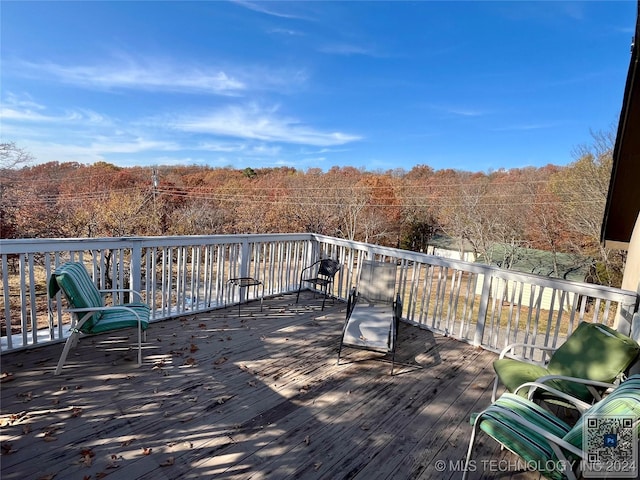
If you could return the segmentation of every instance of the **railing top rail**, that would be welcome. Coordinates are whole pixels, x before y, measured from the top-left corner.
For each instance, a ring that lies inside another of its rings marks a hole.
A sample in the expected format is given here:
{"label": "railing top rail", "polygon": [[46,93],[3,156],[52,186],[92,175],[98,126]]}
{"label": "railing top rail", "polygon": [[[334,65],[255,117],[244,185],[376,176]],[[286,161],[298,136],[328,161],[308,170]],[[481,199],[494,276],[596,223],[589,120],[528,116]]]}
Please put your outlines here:
{"label": "railing top rail", "polygon": [[[0,240],[0,254],[38,253],[43,251],[82,250],[97,248],[103,248],[111,246],[118,247],[124,247],[134,243],[139,244],[144,247],[157,246],[239,243],[246,241],[250,242],[269,241],[295,241],[312,239],[312,235],[304,233],[284,233],[282,234],[245,234],[211,235],[169,236],[144,236],[87,238],[7,239]],[[45,244],[47,249],[42,249]]]}
{"label": "railing top rail", "polygon": [[577,282],[559,278],[543,276],[537,274],[518,272],[490,265],[453,259],[389,247],[314,234],[315,239],[321,241],[382,255],[420,263],[452,268],[472,273],[485,275],[502,279],[538,285],[544,287],[564,290],[590,296],[596,296],[603,299],[622,302],[626,304],[634,303],[638,297],[637,292],[601,285]]}

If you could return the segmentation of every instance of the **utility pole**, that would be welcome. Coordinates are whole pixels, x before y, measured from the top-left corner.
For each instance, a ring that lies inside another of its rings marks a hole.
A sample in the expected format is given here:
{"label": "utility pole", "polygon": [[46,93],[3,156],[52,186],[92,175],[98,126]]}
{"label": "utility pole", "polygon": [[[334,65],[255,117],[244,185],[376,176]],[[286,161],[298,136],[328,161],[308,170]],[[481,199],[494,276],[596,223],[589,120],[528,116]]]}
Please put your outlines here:
{"label": "utility pole", "polygon": [[159,185],[158,172],[157,168],[153,166],[152,173],[152,187],[153,209],[153,213],[154,219],[157,219],[157,201],[156,203],[157,195],[157,190]]}

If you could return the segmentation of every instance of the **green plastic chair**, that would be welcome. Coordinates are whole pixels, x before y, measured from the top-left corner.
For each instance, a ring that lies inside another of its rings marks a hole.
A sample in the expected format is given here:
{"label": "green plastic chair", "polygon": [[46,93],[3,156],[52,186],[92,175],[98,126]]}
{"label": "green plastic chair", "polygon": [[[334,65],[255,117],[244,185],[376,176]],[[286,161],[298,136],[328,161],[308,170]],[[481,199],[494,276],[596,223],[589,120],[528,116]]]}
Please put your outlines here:
{"label": "green plastic chair", "polygon": [[[542,348],[552,352],[547,365],[513,358],[504,358],[515,346],[523,346],[540,349],[534,345],[514,344],[507,346],[493,364],[496,375],[493,388],[492,401],[496,399],[498,386],[501,382],[509,392],[514,392],[522,385],[529,382],[548,384],[555,389],[590,403],[601,399],[601,392],[597,387],[571,381],[572,377],[609,383],[617,382],[623,378],[625,371],[638,356],[640,347],[636,341],[603,324],[582,322],[560,347],[556,349]],[[543,392],[544,401],[568,405],[548,394]],[[526,397],[529,390],[520,388],[519,394]]]}
{"label": "green plastic chair", "polygon": [[147,304],[140,302],[122,304],[109,306],[105,305],[103,295],[112,292],[129,292],[141,299],[140,293],[133,290],[119,290],[99,291],[92,281],[84,265],[78,262],[68,262],[58,267],[51,276],[48,284],[49,308],[52,312],[52,301],[61,291],[66,298],[70,308],[64,310],[71,313],[73,318],[71,332],[67,340],[55,371],[55,375],[59,375],[70,349],[76,346],[80,334],[94,334],[127,328],[137,328],[138,334],[138,364],[142,365],[142,342],[143,334],[149,326],[150,309]]}
{"label": "green plastic chair", "polygon": [[[589,456],[590,450],[583,445],[584,436],[592,426],[590,420],[598,418],[626,419],[630,421],[629,428],[636,442],[640,431],[640,375],[635,375],[626,380],[604,399],[593,405],[571,426],[534,402],[512,393],[505,393],[484,411],[471,417],[473,427],[468,449],[463,477],[465,480],[473,464],[471,457],[478,430],[482,430],[504,447],[523,459],[528,468],[534,468],[545,477],[554,480],[574,480],[591,467],[590,473],[596,471],[593,466],[589,467]],[[637,474],[637,461],[635,467]]]}

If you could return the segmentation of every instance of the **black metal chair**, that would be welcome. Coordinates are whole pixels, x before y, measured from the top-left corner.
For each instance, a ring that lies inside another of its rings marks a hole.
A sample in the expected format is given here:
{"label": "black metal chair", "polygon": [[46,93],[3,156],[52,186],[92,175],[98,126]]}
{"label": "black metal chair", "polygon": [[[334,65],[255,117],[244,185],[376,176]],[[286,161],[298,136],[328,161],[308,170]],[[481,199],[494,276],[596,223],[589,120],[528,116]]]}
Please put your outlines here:
{"label": "black metal chair", "polygon": [[302,270],[300,277],[300,281],[296,301],[297,304],[298,302],[303,283],[309,283],[320,288],[324,295],[322,305],[322,311],[324,308],[326,299],[328,295],[329,286],[333,283],[334,278],[337,272],[341,269],[342,265],[335,260],[329,258],[325,258],[317,261]]}

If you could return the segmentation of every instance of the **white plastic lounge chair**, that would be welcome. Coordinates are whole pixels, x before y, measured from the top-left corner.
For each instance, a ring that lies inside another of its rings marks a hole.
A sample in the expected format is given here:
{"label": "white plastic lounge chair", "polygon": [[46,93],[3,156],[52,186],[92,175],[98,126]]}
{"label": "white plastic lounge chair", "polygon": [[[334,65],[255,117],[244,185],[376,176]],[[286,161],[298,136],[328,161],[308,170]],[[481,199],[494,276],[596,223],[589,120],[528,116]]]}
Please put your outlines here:
{"label": "white plastic lounge chair", "polygon": [[370,261],[363,261],[358,286],[352,290],[349,298],[345,323],[343,329],[338,355],[338,365],[343,347],[347,347],[373,351],[392,355],[392,364],[391,375],[394,368],[398,323],[402,313],[402,304],[399,295],[395,295],[396,271],[396,264]]}

